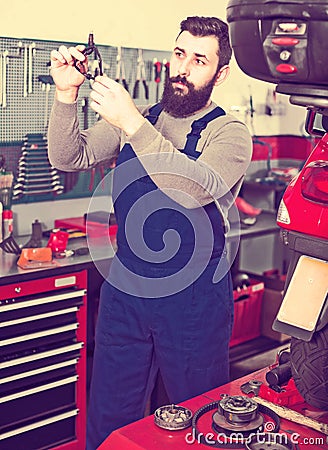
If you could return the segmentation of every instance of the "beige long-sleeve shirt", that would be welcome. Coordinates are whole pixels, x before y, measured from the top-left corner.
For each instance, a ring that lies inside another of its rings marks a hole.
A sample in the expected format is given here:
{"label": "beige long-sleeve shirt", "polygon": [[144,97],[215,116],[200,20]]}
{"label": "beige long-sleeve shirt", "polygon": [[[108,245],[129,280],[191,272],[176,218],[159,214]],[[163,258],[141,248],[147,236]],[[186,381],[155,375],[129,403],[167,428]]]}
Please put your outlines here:
{"label": "beige long-sleeve shirt", "polygon": [[[199,119],[216,107],[213,101],[209,107],[187,118],[174,118],[165,112],[161,113],[155,127],[146,121],[136,133],[128,139],[137,156],[157,186],[179,203],[188,208],[205,205],[215,200],[225,219],[231,202],[238,194],[247,168],[251,160],[252,142],[247,126],[229,114],[215,119],[209,123],[199,139],[197,149],[201,155],[195,161],[180,151],[184,146],[193,121]],[[49,158],[53,166],[64,171],[83,170],[93,167],[101,162],[114,160],[127,140],[126,136],[117,128],[102,120],[98,121],[94,126],[86,130],[80,130],[77,115],[77,104],[64,104],[55,99],[50,118],[48,134]],[[139,107],[140,113],[147,115],[149,107]]]}

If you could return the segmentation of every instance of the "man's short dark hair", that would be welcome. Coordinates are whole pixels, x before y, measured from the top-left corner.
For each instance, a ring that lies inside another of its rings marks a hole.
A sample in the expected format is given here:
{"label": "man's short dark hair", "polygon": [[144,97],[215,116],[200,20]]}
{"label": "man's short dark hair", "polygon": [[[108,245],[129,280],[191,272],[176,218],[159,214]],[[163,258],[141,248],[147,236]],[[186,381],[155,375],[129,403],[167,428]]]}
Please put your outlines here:
{"label": "man's short dark hair", "polygon": [[230,44],[228,24],[218,18],[214,17],[206,17],[194,16],[192,17],[188,17],[180,23],[180,31],[178,36],[184,31],[188,31],[194,36],[198,36],[202,37],[207,36],[212,36],[216,37],[218,42],[219,48],[218,54],[219,60],[218,70],[224,66],[229,64],[232,54],[232,49]]}

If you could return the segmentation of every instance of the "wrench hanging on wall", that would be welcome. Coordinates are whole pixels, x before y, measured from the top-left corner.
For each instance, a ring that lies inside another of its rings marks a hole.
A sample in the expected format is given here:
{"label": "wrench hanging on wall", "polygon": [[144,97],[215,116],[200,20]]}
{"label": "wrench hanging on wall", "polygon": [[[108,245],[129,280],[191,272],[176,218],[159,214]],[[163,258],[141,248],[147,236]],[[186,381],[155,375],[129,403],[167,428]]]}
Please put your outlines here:
{"label": "wrench hanging on wall", "polygon": [[24,45],[23,64],[23,97],[27,97],[28,93],[28,84],[27,86],[28,80],[27,81],[28,75],[28,45],[26,44]]}
{"label": "wrench hanging on wall", "polygon": [[118,47],[117,51],[116,66],[116,73],[115,80],[118,82],[122,81],[122,83],[124,87],[127,91],[129,91],[129,87],[126,78],[124,62],[122,56],[122,48]]}
{"label": "wrench hanging on wall", "polygon": [[31,43],[28,48],[28,69],[27,76],[28,92],[29,94],[33,92],[33,59],[34,55],[35,43]]}
{"label": "wrench hanging on wall", "polygon": [[142,49],[138,49],[138,55],[137,66],[136,79],[133,91],[133,97],[134,99],[139,98],[139,91],[140,83],[141,81],[144,87],[145,98],[148,100],[149,98],[149,91],[146,79],[146,75],[145,64],[143,58]]}
{"label": "wrench hanging on wall", "polygon": [[3,84],[3,61],[2,54],[0,54],[0,106],[2,106],[2,100]]}
{"label": "wrench hanging on wall", "polygon": [[2,54],[2,65],[1,63],[2,69],[2,73],[1,86],[2,84],[1,91],[1,104],[3,108],[7,107],[7,70],[8,58],[9,52],[5,49]]}

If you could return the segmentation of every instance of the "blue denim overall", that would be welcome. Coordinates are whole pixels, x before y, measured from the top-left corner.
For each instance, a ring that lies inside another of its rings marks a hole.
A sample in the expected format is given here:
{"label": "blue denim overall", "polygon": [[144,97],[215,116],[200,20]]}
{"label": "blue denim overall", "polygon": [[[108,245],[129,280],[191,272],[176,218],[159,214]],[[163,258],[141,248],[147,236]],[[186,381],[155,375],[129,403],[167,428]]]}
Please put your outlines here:
{"label": "blue denim overall", "polygon": [[[229,374],[228,351],[233,319],[232,285],[228,268],[213,281],[217,268],[225,259],[225,239],[222,218],[214,202],[201,208],[185,209],[158,188],[137,158],[130,144],[125,144],[118,158],[114,176],[113,195],[116,219],[118,224],[117,244],[118,248],[111,267],[109,278],[102,284],[95,342],[95,347],[88,416],[87,450],[94,450],[113,430],[143,417],[147,401],[153,388],[159,369],[170,401],[176,404],[228,382]],[[221,108],[217,107],[201,119],[194,122],[182,152],[192,159],[197,159],[200,153],[196,149],[201,132],[212,119],[225,114]],[[158,103],[152,107],[147,118],[154,125],[163,108]],[[167,230],[175,231],[164,236]]]}

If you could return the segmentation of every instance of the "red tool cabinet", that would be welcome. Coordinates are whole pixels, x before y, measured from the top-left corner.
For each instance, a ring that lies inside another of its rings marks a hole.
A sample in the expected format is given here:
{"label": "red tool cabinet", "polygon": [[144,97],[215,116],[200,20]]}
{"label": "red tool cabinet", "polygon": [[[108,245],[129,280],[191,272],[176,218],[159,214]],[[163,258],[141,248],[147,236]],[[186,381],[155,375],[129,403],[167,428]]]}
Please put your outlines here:
{"label": "red tool cabinet", "polygon": [[83,271],[0,286],[0,450],[32,450],[41,449],[80,450],[85,448],[86,409],[86,323],[87,271]]}

